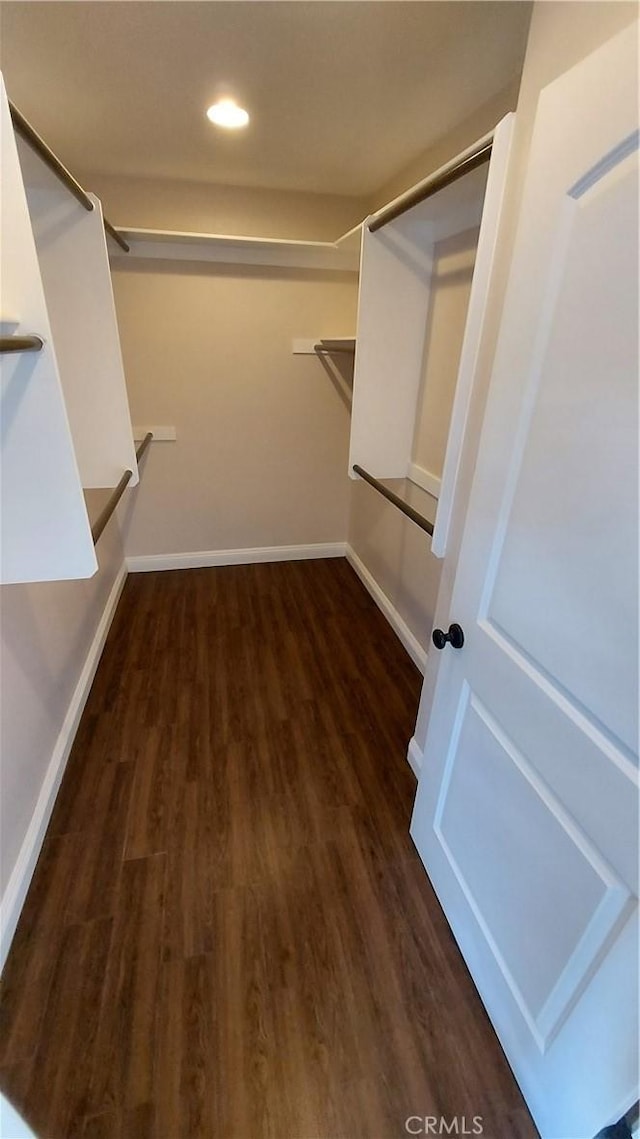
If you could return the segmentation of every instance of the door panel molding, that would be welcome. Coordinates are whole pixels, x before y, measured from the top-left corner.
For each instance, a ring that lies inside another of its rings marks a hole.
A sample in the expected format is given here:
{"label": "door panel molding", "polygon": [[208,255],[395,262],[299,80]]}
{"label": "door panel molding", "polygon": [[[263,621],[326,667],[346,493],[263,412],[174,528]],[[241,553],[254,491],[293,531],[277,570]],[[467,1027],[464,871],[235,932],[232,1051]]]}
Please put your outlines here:
{"label": "door panel molding", "polygon": [[[505,734],[487,707],[465,682],[461,691],[451,744],[434,817],[434,830],[451,868],[494,956],[497,964],[542,1054],[546,1051],[635,905],[635,900],[629,890],[515,743]],[[564,837],[573,845],[602,887],[597,903],[592,909],[585,926],[562,972],[536,1011],[531,1007],[483,913],[483,909],[456,856],[451,835],[445,834],[445,813],[450,799],[461,737],[470,713],[476,716],[496,743],[501,755],[511,762],[544,806]]]}

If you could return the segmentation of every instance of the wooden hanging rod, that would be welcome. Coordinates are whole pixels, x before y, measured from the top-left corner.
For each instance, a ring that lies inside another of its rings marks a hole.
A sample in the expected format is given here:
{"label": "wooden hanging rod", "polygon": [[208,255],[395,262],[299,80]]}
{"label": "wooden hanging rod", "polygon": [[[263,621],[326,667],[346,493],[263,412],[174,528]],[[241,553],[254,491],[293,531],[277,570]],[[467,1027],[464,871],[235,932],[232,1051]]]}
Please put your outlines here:
{"label": "wooden hanging rod", "polygon": [[[9,108],[14,129],[29,145],[83,207],[88,213],[94,209],[94,205],[87,193],[28,121],[13,103],[9,100]],[[108,220],[103,218],[104,229],[120,246],[124,251],[128,252],[130,247]]]}
{"label": "wooden hanging rod", "polygon": [[408,517],[412,521],[432,537],[435,528],[426,518],[397,495],[386,487],[381,481],[377,479],[359,465],[355,464],[352,469],[357,474]]}
{"label": "wooden hanging rod", "polygon": [[318,353],[331,355],[338,354],[347,354],[353,356],[354,354],[354,347],[342,346],[331,346],[321,342],[314,344],[314,351]]}
{"label": "wooden hanging rod", "polygon": [[[91,529],[92,538],[95,546],[114,512],[133,474],[132,470],[126,469],[106,504],[94,523]],[[149,431],[136,451],[136,459],[139,463],[145,451],[153,438],[153,434]]]}
{"label": "wooden hanging rod", "polygon": [[468,149],[375,214],[368,223],[369,232],[375,232],[400,216],[416,205],[427,199],[488,161],[491,156],[493,141],[493,131]]}
{"label": "wooden hanging rod", "polygon": [[43,345],[43,340],[39,336],[33,335],[21,336],[15,335],[0,338],[0,353],[29,352],[41,351]]}
{"label": "wooden hanging rod", "polygon": [[78,182],[13,103],[9,100],[9,108],[14,129],[31,147],[87,211],[92,211],[94,207],[91,200]]}
{"label": "wooden hanging rod", "polygon": [[110,519],[114,512],[123,493],[132,477],[133,471],[127,468],[124,472],[108,501],[91,528],[91,533],[94,545],[96,545]]}
{"label": "wooden hanging rod", "polygon": [[148,432],[143,439],[140,444],[136,451],[136,457],[137,463],[139,463],[146,450],[151,442],[153,438],[153,432]]}

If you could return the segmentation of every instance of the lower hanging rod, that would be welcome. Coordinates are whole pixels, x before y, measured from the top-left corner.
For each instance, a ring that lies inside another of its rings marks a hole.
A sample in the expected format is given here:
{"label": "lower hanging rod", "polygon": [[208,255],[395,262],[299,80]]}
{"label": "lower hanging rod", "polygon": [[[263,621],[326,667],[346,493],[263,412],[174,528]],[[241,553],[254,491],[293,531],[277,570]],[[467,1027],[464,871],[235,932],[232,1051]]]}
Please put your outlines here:
{"label": "lower hanging rod", "polygon": [[[114,512],[132,476],[133,471],[126,469],[106,504],[91,528],[91,534],[95,546]],[[139,463],[145,451],[153,438],[153,434],[149,431],[136,451],[136,459]]]}
{"label": "lower hanging rod", "polygon": [[19,352],[39,352],[43,347],[43,342],[42,338],[36,335],[13,335],[15,336],[0,337],[0,354]]}
{"label": "lower hanging rod", "polygon": [[412,521],[432,537],[434,530],[433,524],[396,494],[390,490],[381,482],[360,466],[355,464],[352,469],[356,473],[403,513]]}

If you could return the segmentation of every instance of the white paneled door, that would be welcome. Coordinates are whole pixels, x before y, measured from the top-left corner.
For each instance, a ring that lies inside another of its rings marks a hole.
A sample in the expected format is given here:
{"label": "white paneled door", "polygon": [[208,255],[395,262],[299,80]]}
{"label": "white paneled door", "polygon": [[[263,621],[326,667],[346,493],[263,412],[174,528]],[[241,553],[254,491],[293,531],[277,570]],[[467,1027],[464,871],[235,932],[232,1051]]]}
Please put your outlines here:
{"label": "white paneled door", "polygon": [[443,649],[411,833],[544,1139],[588,1139],[628,1109],[638,1096],[637,895],[638,845],[637,734],[638,133],[636,24],[543,90],[538,107],[511,272],[450,613],[464,631],[464,646]]}

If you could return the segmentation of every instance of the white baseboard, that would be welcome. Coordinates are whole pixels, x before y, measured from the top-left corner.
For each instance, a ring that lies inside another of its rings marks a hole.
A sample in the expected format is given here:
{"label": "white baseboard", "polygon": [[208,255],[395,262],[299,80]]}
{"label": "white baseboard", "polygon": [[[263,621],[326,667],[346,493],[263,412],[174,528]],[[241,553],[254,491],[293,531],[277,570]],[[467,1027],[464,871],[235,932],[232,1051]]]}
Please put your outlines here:
{"label": "white baseboard", "polygon": [[129,572],[145,572],[271,562],[344,557],[346,552],[346,542],[332,543],[252,548],[229,550],[215,550],[183,553],[131,556],[126,559]]}
{"label": "white baseboard", "polygon": [[414,736],[408,745],[407,760],[416,778],[419,779],[423,760],[423,754]]}
{"label": "white baseboard", "polygon": [[419,670],[424,674],[426,659],[426,653],[395,607],[350,545],[346,545],[346,558],[388,621]]}
{"label": "white baseboard", "polygon": [[4,965],[45,836],[57,794],[85,704],[97,669],[107,636],[127,574],[124,562],[111,590],[92,642],[53,751],[28,829],[22,844],[19,855],[0,903],[0,971]]}

